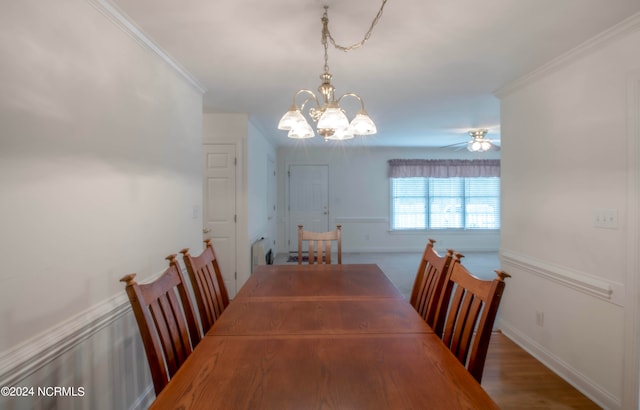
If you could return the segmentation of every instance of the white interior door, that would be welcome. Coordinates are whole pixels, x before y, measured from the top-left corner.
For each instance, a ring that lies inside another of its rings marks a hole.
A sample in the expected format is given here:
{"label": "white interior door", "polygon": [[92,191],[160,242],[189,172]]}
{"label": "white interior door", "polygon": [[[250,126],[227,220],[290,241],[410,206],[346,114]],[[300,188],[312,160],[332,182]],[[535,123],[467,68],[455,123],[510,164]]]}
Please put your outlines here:
{"label": "white interior door", "polygon": [[275,257],[275,253],[277,248],[276,244],[276,240],[278,233],[278,225],[276,221],[277,217],[277,166],[275,158],[269,155],[267,161],[267,198],[268,196],[267,209],[268,230],[267,234],[268,240],[268,246],[267,250],[271,249],[273,253],[271,257]]}
{"label": "white interior door", "polygon": [[329,230],[329,209],[328,188],[329,180],[328,165],[290,165],[289,170],[289,219],[288,223],[289,231],[289,252],[297,252],[297,235],[298,225],[302,225],[308,230],[323,232]]}
{"label": "white interior door", "polygon": [[236,252],[236,144],[205,144],[203,148],[204,158],[204,230],[204,238],[211,238],[229,296],[234,297],[237,291],[236,276],[237,269]]}

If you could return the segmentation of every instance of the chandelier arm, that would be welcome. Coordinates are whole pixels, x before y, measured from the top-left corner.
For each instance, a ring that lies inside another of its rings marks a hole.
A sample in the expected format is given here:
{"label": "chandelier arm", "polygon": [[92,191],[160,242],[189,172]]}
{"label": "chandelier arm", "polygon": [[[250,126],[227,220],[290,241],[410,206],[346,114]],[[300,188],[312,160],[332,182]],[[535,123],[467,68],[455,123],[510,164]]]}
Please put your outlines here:
{"label": "chandelier arm", "polygon": [[388,0],[382,0],[381,6],[377,14],[374,18],[368,30],[361,41],[353,44],[349,46],[344,46],[337,44],[335,40],[332,36],[328,28],[328,23],[327,12],[328,6],[325,6],[325,12],[322,19],[327,18],[327,23],[326,28],[323,32],[323,38],[326,31],[326,36],[334,47],[339,50],[346,52],[352,51],[352,50],[363,46],[366,41],[370,38],[373,30],[382,16],[384,8]]}
{"label": "chandelier arm", "polygon": [[364,102],[363,100],[358,94],[354,93],[346,93],[337,99],[337,101],[339,105],[343,98],[348,97],[348,96],[356,98],[360,103],[362,111],[363,109],[364,111]]}
{"label": "chandelier arm", "polygon": [[319,109],[319,101],[318,101],[316,96],[315,95],[311,95],[313,96],[306,98],[303,102],[300,107],[300,111],[303,112],[307,103],[310,101],[315,101],[317,109],[318,107]]}
{"label": "chandelier arm", "polygon": [[297,91],[294,95],[293,100],[293,106],[297,106],[296,102],[299,96],[303,94],[307,94],[308,96],[301,105],[301,106],[300,110],[302,111],[304,107],[304,106],[309,100],[313,100],[315,101],[317,106],[319,106],[319,102],[314,92],[310,90],[306,89],[302,89]]}

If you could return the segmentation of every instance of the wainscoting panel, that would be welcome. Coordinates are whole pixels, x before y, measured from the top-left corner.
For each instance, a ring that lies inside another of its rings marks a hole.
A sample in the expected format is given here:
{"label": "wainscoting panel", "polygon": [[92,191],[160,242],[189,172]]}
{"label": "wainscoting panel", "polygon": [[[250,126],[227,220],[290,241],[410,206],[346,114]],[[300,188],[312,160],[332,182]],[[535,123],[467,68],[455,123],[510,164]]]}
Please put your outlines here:
{"label": "wainscoting panel", "polygon": [[[45,409],[146,409],[155,398],[152,382],[141,339],[135,319],[126,298],[118,297],[116,306],[96,317],[87,312],[53,329],[47,335],[39,335],[0,357],[0,386],[17,386],[24,397],[8,397],[4,394],[0,396],[0,408],[10,410],[32,409],[36,410]],[[65,389],[56,391],[56,387]]]}

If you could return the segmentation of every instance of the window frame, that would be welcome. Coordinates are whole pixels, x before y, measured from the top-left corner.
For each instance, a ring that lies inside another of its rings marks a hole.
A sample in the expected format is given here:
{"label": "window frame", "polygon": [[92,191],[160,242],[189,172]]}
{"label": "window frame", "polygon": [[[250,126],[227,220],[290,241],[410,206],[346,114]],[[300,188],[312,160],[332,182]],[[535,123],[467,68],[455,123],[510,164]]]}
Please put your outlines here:
{"label": "window frame", "polygon": [[[501,204],[500,177],[463,177],[445,178],[423,177],[417,177],[415,178],[423,180],[425,196],[424,195],[425,203],[424,207],[425,209],[425,227],[411,228],[396,228],[395,225],[394,188],[394,179],[410,179],[408,178],[396,178],[390,177],[389,182],[389,231],[393,233],[409,233],[429,231],[435,230],[441,232],[446,231],[450,231],[454,232],[458,231],[473,232],[493,232],[500,231],[501,227]],[[431,218],[431,210],[430,179],[461,179],[461,196],[457,197],[461,199],[461,207],[464,211],[460,214],[462,219],[462,227],[432,227]],[[497,227],[483,228],[477,228],[467,227],[469,218],[467,207],[470,198],[467,194],[467,179],[495,178],[498,180],[498,190],[497,195],[498,211],[496,215],[497,219]]]}

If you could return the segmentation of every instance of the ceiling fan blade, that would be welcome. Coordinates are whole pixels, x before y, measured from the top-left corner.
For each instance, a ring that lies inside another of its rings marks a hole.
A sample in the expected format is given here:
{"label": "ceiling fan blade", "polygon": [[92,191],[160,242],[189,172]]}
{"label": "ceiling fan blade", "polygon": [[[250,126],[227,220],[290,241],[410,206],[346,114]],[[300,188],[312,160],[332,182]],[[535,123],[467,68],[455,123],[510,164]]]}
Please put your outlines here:
{"label": "ceiling fan blade", "polygon": [[463,146],[467,144],[467,142],[460,142],[452,144],[451,144],[439,147],[442,148],[450,148],[459,146]]}

